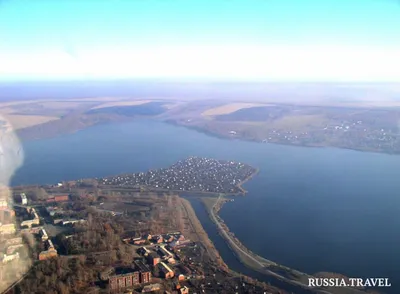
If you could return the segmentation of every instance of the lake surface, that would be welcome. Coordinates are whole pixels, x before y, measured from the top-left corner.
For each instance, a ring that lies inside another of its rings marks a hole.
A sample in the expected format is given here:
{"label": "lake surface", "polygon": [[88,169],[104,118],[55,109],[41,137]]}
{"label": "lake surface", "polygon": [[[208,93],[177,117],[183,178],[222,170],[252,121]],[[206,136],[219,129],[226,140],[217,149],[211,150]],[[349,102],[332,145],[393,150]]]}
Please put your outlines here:
{"label": "lake surface", "polygon": [[221,216],[233,232],[249,249],[273,261],[310,273],[321,271],[339,272],[352,277],[390,277],[393,287],[400,284],[400,156],[360,152],[330,148],[307,148],[225,140],[213,137],[185,128],[152,121],[139,121],[130,123],[97,126],[72,134],[49,139],[24,143],[25,164],[14,176],[12,184],[55,183],[59,181],[141,171],[168,166],[180,159],[194,155],[246,162],[260,169],[260,173],[243,187],[249,191],[246,196],[226,204],[221,211]]}

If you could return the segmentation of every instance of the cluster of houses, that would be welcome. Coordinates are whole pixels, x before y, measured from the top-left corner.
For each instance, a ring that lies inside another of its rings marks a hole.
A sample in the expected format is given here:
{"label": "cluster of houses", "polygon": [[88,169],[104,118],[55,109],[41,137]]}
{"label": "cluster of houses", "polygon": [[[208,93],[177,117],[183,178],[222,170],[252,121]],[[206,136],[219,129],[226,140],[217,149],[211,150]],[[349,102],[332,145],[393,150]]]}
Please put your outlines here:
{"label": "cluster of houses", "polygon": [[[159,290],[162,286],[158,283],[150,284],[152,281],[152,271],[157,272],[156,277],[166,279],[170,279],[177,277],[179,282],[185,280],[185,276],[178,271],[174,266],[177,262],[178,258],[173,251],[176,246],[189,243],[191,241],[185,239],[184,235],[179,232],[157,235],[147,234],[138,238],[127,238],[123,241],[127,243],[138,246],[137,252],[142,256],[140,260],[135,260],[133,268],[117,269],[110,268],[101,275],[103,280],[108,279],[111,291],[113,292],[143,284],[142,288],[142,292],[151,292]],[[189,293],[188,287],[182,287],[178,293]]]}
{"label": "cluster of houses", "polygon": [[162,243],[168,244],[168,246],[174,249],[187,244],[190,243],[190,240],[186,240],[184,236],[184,235],[179,232],[174,232],[172,233],[156,235],[147,234],[141,237],[135,238],[127,238],[123,240],[127,243],[138,245],[160,244],[164,244]]}
{"label": "cluster of houses", "polygon": [[0,259],[3,264],[6,263],[19,259],[19,255],[18,250],[22,247],[24,246],[23,241],[21,237],[15,237],[13,238],[7,239],[4,243],[3,245],[2,243],[5,252],[0,253]]}

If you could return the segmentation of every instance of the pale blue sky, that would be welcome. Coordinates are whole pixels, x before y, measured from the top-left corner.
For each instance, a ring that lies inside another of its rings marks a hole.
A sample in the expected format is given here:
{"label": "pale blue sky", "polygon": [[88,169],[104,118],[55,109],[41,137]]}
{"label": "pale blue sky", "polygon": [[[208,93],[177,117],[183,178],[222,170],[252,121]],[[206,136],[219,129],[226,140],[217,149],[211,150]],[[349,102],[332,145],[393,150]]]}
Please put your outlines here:
{"label": "pale blue sky", "polygon": [[386,80],[398,81],[400,77],[400,1],[393,0],[184,0],[11,0],[2,0],[0,4],[0,79],[30,79],[118,77],[186,77],[271,80]]}

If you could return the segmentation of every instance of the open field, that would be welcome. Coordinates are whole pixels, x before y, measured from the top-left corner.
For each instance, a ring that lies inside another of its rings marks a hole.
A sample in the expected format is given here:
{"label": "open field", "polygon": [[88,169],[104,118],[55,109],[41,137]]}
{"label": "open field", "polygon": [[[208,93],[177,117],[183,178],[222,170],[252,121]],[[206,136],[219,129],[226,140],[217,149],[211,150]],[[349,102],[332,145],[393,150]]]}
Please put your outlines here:
{"label": "open field", "polygon": [[313,114],[315,115],[292,115],[283,117],[277,120],[272,122],[272,126],[276,128],[288,128],[299,129],[304,128],[308,126],[321,126],[323,125],[329,121],[327,118],[322,115],[318,114]]}
{"label": "open field", "polygon": [[38,125],[49,122],[54,121],[59,119],[59,117],[44,116],[30,115],[16,115],[10,114],[8,115],[4,115],[4,117],[8,120],[15,130],[21,129],[33,126]]}
{"label": "open field", "polygon": [[202,115],[205,116],[214,116],[218,115],[229,114],[245,108],[250,108],[260,106],[268,106],[267,104],[249,103],[231,103],[229,104],[228,104],[209,109],[203,112]]}

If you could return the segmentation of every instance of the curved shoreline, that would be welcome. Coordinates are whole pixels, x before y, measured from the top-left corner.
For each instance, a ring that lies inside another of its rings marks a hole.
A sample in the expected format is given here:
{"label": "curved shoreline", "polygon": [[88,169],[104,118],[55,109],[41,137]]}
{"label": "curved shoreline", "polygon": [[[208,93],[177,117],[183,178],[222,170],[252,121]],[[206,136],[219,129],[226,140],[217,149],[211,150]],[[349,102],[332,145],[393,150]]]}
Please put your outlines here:
{"label": "curved shoreline", "polygon": [[[339,289],[346,289],[348,294],[356,294],[367,293],[361,289],[359,289],[348,287],[338,288],[320,287],[320,288],[308,286],[308,278],[314,278],[318,276],[318,273],[312,275],[284,266],[267,259],[256,254],[243,245],[238,238],[236,238],[218,214],[223,205],[230,200],[221,195],[215,200],[215,202],[210,208],[203,199],[203,204],[208,213],[210,220],[216,225],[218,233],[224,240],[232,252],[239,260],[243,265],[264,275],[269,276],[295,287],[299,287],[304,291],[308,291],[308,293],[331,294],[341,293]],[[347,277],[340,275],[345,278]]]}
{"label": "curved shoreline", "polygon": [[[255,270],[264,274],[271,275],[285,282],[299,286],[305,289],[312,290],[305,284],[295,280],[291,280],[268,269],[268,267],[273,266],[281,266],[272,261],[266,259],[255,254],[245,247],[237,238],[232,236],[232,234],[227,226],[222,222],[220,216],[219,218],[218,212],[221,208],[224,202],[223,201],[221,206],[222,195],[215,202],[211,209],[207,207],[207,210],[211,219],[216,225],[220,234],[233,252],[245,266]],[[300,274],[309,277],[307,274],[298,272]],[[319,293],[330,293],[323,291]]]}

